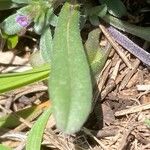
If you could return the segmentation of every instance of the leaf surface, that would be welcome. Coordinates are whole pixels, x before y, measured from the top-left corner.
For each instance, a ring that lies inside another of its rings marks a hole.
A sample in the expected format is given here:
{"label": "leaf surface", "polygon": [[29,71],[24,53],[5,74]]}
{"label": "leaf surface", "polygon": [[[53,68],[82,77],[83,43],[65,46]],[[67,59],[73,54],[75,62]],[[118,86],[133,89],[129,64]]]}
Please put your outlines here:
{"label": "leaf surface", "polygon": [[110,14],[119,18],[127,14],[127,11],[125,6],[121,0],[101,0],[99,1],[103,4],[106,4],[108,8],[108,10]]}
{"label": "leaf surface", "polygon": [[51,108],[48,108],[39,118],[33,126],[30,131],[28,136],[26,146],[26,150],[41,150],[41,143],[43,135],[44,130],[50,115],[51,115]]}
{"label": "leaf surface", "polygon": [[40,51],[42,56],[45,61],[46,62],[50,64],[51,63],[51,59],[52,45],[52,38],[51,31],[49,27],[47,27],[44,31],[42,35],[41,34],[40,45]]}
{"label": "leaf surface", "polygon": [[76,4],[71,4],[66,2],[63,7],[60,13],[59,18],[54,37],[53,43],[53,47],[51,63],[52,70],[51,75],[49,79],[49,89],[51,100],[52,98],[54,115],[56,119],[57,127],[66,133],[70,134],[78,131],[86,120],[90,112],[91,108],[92,91],[92,87],[89,67],[88,64],[82,43],[82,40],[80,36],[79,23],[79,16],[80,18],[79,10],[79,6]]}
{"label": "leaf surface", "polygon": [[0,145],[0,150],[12,150],[12,149],[1,144]]}
{"label": "leaf surface", "polygon": [[40,66],[28,71],[21,73],[17,73],[1,74],[0,77],[0,93],[3,93],[20,87],[33,83],[37,81],[46,79],[48,76],[50,72],[50,66],[47,64],[43,64],[45,65]]}

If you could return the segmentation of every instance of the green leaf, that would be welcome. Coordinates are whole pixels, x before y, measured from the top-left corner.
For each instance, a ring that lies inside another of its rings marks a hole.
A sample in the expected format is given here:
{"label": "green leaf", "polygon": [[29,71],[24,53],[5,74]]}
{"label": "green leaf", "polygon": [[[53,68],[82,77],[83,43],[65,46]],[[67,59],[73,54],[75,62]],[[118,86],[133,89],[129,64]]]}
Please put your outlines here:
{"label": "green leaf", "polygon": [[99,17],[103,18],[106,14],[107,12],[107,6],[104,4],[99,6],[93,7],[92,6],[89,10],[88,8],[87,11],[89,17],[89,21],[90,21],[92,25],[96,26],[100,26],[98,25],[100,24]]}
{"label": "green leaf", "polygon": [[58,17],[54,14],[54,10],[51,8],[49,8],[46,13],[46,25],[51,25],[55,27],[56,26],[58,21]]}
{"label": "green leaf", "polygon": [[47,27],[41,36],[40,43],[40,50],[41,54],[45,61],[46,62],[50,64],[51,63],[51,59],[50,56],[51,58],[52,46],[52,38],[51,31],[49,27]]}
{"label": "green leaf", "polygon": [[15,48],[18,42],[18,35],[10,35],[7,40],[7,45],[9,49]]}
{"label": "green leaf", "polygon": [[6,92],[23,86],[33,83],[37,81],[43,80],[47,78],[49,74],[50,70],[50,66],[47,64],[45,64],[43,65],[28,71],[21,73],[14,73],[4,74],[0,75],[0,93]]}
{"label": "green leaf", "polygon": [[88,57],[90,68],[91,66],[91,70],[93,77],[93,79],[96,75],[96,74],[100,72],[104,66],[107,59],[108,53],[109,55],[110,50],[107,50],[107,51],[100,47],[99,43],[99,39],[100,35],[101,32],[99,28],[93,30],[89,33],[88,38],[85,44],[85,50],[87,54],[87,59]]}
{"label": "green leaf", "polygon": [[150,41],[150,27],[142,27],[131,24],[125,21],[120,20],[112,16],[108,15],[106,15],[106,16],[102,18],[104,20],[111,25],[125,32],[127,32],[134,35],[139,37],[147,41]]}
{"label": "green leaf", "polygon": [[101,0],[99,1],[103,4],[106,4],[108,8],[109,13],[113,15],[114,16],[118,17],[119,18],[126,15],[127,13],[126,7],[125,6],[121,0]]}
{"label": "green leaf", "polygon": [[100,23],[99,18],[98,16],[89,16],[89,20],[93,26],[99,26]]}
{"label": "green leaf", "polygon": [[0,128],[13,128],[21,124],[21,123],[18,117],[16,117],[16,115],[21,117],[25,119],[26,119],[30,116],[32,116],[38,111],[40,110],[36,108],[39,106],[33,106],[22,110],[20,110],[14,113],[8,114],[4,116],[1,116],[0,119]]}
{"label": "green leaf", "polygon": [[53,50],[51,60],[52,70],[51,75],[49,79],[49,91],[53,104],[53,110],[56,121],[57,127],[66,133],[70,134],[78,131],[86,120],[90,112],[91,108],[92,91],[92,87],[89,67],[88,64],[82,43],[82,40],[80,36],[79,23],[79,16],[80,18],[79,9],[79,5],[66,2],[63,7],[60,13],[59,18],[54,37],[53,44]]}
{"label": "green leaf", "polygon": [[42,55],[41,56],[41,51],[40,50],[35,52],[31,55],[31,56],[29,61],[33,68],[37,67],[46,63]]}
{"label": "green leaf", "polygon": [[0,150],[12,150],[12,149],[1,144],[0,145]]}
{"label": "green leaf", "polygon": [[17,45],[18,41],[18,35],[9,35],[3,32],[1,32],[1,34],[2,38],[6,40],[7,41],[7,45],[9,49],[11,49],[15,47]]}
{"label": "green leaf", "polygon": [[145,121],[144,121],[146,125],[150,128],[150,119],[145,119]]}
{"label": "green leaf", "polygon": [[27,4],[31,2],[33,0],[11,0],[15,3],[22,4]]}
{"label": "green leaf", "polygon": [[105,4],[102,5],[93,7],[89,10],[89,16],[95,16],[104,17],[106,15],[107,11],[107,5]]}
{"label": "green leaf", "polygon": [[5,10],[18,7],[19,6],[11,1],[13,0],[0,0],[0,10]]}
{"label": "green leaf", "polygon": [[41,144],[44,131],[45,127],[50,116],[52,111],[51,112],[51,108],[48,108],[39,118],[33,126],[30,131],[28,136],[26,146],[26,150],[41,150]]}
{"label": "green leaf", "polygon": [[41,34],[46,24],[46,15],[44,11],[43,10],[35,21],[34,24],[34,30],[37,34]]}
{"label": "green leaf", "polygon": [[[3,31],[4,32],[9,35],[13,35],[18,33],[22,31],[24,28],[24,27],[19,24],[16,20],[18,16],[28,16],[28,15],[33,8],[31,8],[33,7],[29,5],[29,6],[24,7],[18,10],[17,13],[10,16],[4,20],[1,24],[1,28]],[[32,19],[31,17],[30,19]]]}
{"label": "green leaf", "polygon": [[55,27],[56,27],[56,26],[58,22],[58,16],[57,16],[53,13],[50,17],[48,23],[49,21],[49,24]]}

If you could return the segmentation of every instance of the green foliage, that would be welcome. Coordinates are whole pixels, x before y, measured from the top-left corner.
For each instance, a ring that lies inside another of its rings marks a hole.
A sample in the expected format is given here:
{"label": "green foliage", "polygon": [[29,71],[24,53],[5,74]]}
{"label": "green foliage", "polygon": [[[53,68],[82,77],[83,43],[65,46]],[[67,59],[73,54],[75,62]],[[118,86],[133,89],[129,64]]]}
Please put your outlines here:
{"label": "green foliage", "polygon": [[43,31],[44,33],[45,27],[46,29],[48,25],[51,24],[51,20],[54,19],[52,17],[54,16],[53,11],[53,9],[52,8],[48,9],[46,7],[43,11],[42,9],[40,13],[39,14],[39,16],[38,14],[34,20],[34,31],[38,34],[42,34]]}
{"label": "green foliage", "polygon": [[89,68],[86,58],[81,40],[79,26],[79,6],[76,4],[72,4],[66,3],[63,7],[59,16],[58,24],[55,33],[53,43],[53,47],[51,63],[52,70],[51,75],[49,79],[49,88],[50,96],[53,102],[53,107],[54,111],[53,112],[55,116],[57,124],[57,127],[67,133],[73,133],[79,130],[83,124],[86,120],[91,108],[91,101],[92,95],[91,80]]}
{"label": "green foliage", "polygon": [[119,18],[126,15],[127,13],[127,12],[126,8],[121,0],[101,0],[99,1],[103,4],[106,4],[108,8],[108,11],[110,14]]}
{"label": "green foliage", "polygon": [[43,134],[45,127],[50,115],[51,115],[52,111],[51,108],[48,108],[39,118],[33,126],[29,133],[27,140],[26,149],[27,150],[41,150],[41,145]]}
{"label": "green foliage", "polygon": [[96,26],[100,25],[99,24],[99,17],[103,18],[106,14],[107,12],[107,5],[105,4],[97,6],[91,8],[88,10],[87,11],[89,18],[89,19],[91,23],[92,24]]}
{"label": "green foliage", "polygon": [[[18,10],[18,12],[10,16],[4,20],[1,24],[1,28],[3,32],[9,35],[12,35],[17,34],[23,30],[24,28],[24,26],[22,26],[17,22],[17,18],[20,16],[29,16],[29,10],[33,7],[29,5],[29,6],[24,7]],[[29,22],[30,22],[30,21],[32,18],[27,17]]]}
{"label": "green foliage", "polygon": [[12,150],[12,149],[5,146],[1,144],[0,145],[0,150]]}
{"label": "green foliage", "polygon": [[58,20],[58,16],[57,16],[53,13],[54,14],[50,14],[52,15],[50,16],[48,21],[49,23],[49,25],[56,27]]}
{"label": "green foliage", "polygon": [[19,4],[27,4],[31,2],[33,0],[10,0],[13,2]]}
{"label": "green foliage", "polygon": [[43,29],[44,26],[45,28],[45,22],[46,24],[45,20],[45,16],[46,18],[45,13],[46,12],[44,12],[40,13],[40,14],[36,19],[34,22],[34,30],[37,34],[41,34]]}
{"label": "green foliage", "polygon": [[101,5],[93,7],[89,10],[88,9],[88,14],[90,17],[93,16],[101,17],[101,18],[105,16],[107,12],[107,6],[108,5],[105,4]]}
{"label": "green foliage", "polygon": [[10,49],[15,48],[18,42],[18,35],[7,35],[6,33],[2,33],[1,35],[3,39],[5,39],[7,43],[8,49]]}
{"label": "green foliage", "polygon": [[98,28],[96,29],[95,29],[89,33],[88,38],[85,44],[85,52],[86,52],[89,63],[89,65],[91,69],[92,77],[94,78],[96,74],[100,72],[102,69],[105,63],[110,50],[107,50],[107,51],[100,47],[99,43],[99,39],[100,35],[101,32],[99,28]]}
{"label": "green foliage", "polygon": [[125,21],[120,20],[112,16],[108,15],[106,15],[103,19],[111,25],[123,31],[130,33],[143,39],[147,41],[150,41],[150,35],[149,37],[150,33],[150,27],[142,27],[134,25],[131,24]]}
{"label": "green foliage", "polygon": [[150,119],[145,119],[145,121],[144,121],[146,125],[150,128]]}
{"label": "green foliage", "polygon": [[12,35],[8,37],[7,41],[7,45],[9,49],[15,48],[18,42],[18,35]]}
{"label": "green foliage", "polygon": [[[9,48],[14,48],[18,41],[18,35],[23,31],[25,31],[32,26],[35,33],[41,36],[39,46],[40,50],[33,56],[31,61],[36,67],[32,70],[21,73],[16,73],[0,75],[0,93],[6,92],[29,84],[41,80],[49,79],[48,83],[50,96],[53,102],[53,111],[56,121],[57,127],[66,133],[73,133],[79,130],[86,120],[90,112],[92,95],[92,85],[91,80],[103,67],[107,58],[109,51],[104,51],[99,45],[99,40],[100,30],[96,29],[89,33],[88,38],[83,47],[80,35],[80,25],[82,29],[87,20],[90,20],[91,24],[96,26],[99,25],[101,19],[109,24],[114,26],[119,29],[140,37],[150,42],[150,27],[139,27],[118,19],[117,19],[127,14],[127,10],[121,0],[101,0],[101,5],[96,5],[91,1],[82,2],[81,5],[72,0],[63,3],[62,1],[30,0],[0,0],[0,10],[4,10],[14,8],[18,8],[18,11],[5,19],[0,26],[3,34],[3,38],[7,40],[7,44]],[[51,112],[51,110],[47,110],[39,119],[30,131],[26,148],[27,150],[34,149],[40,149],[40,147],[42,136],[46,123]],[[61,3],[63,6],[59,15],[59,10]]]}
{"label": "green foliage", "polygon": [[34,82],[46,79],[48,77],[50,70],[50,66],[46,64],[43,65],[38,67],[37,67],[29,71],[28,71],[21,73],[13,73],[0,75],[0,93],[6,92],[20,87],[24,86],[28,84],[34,83]]}
{"label": "green foliage", "polygon": [[45,61],[46,62],[50,64],[51,63],[51,59],[50,56],[51,58],[52,48],[53,48],[52,45],[52,37],[50,28],[46,28],[44,32],[42,33],[40,41],[40,50],[41,54]]}
{"label": "green foliage", "polygon": [[[22,0],[23,1],[13,0],[18,4],[28,4],[17,10],[18,11],[14,14],[5,19],[1,24],[1,28],[3,31],[4,32],[9,35],[19,34],[22,30],[26,30],[27,27],[33,22],[34,22],[34,29],[37,34],[41,34],[43,30],[44,30],[46,26],[50,25],[55,26],[57,21],[57,17],[53,14],[53,10],[51,6],[51,4],[46,1],[37,1],[31,0],[33,1],[24,0],[26,1]],[[20,16],[20,21],[19,19]]]}
{"label": "green foliage", "polygon": [[[25,109],[21,110],[20,110],[14,113],[8,114],[4,116],[1,116],[0,119],[0,128],[14,128],[21,124],[20,119],[19,121],[19,117],[21,117],[25,119],[29,118],[30,117],[35,116],[33,115],[39,111],[39,109],[37,109],[37,106],[33,106]],[[18,117],[15,116],[20,116]]]}

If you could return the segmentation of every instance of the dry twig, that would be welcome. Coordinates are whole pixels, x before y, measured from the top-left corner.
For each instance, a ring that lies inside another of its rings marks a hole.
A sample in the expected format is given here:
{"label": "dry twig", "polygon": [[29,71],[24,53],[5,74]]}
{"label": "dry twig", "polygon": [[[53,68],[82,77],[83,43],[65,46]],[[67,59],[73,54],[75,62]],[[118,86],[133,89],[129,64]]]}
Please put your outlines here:
{"label": "dry twig", "polygon": [[134,106],[127,109],[115,112],[115,115],[116,117],[125,115],[134,113],[139,112],[145,110],[150,109],[150,103],[146,104],[143,104],[138,106]]}

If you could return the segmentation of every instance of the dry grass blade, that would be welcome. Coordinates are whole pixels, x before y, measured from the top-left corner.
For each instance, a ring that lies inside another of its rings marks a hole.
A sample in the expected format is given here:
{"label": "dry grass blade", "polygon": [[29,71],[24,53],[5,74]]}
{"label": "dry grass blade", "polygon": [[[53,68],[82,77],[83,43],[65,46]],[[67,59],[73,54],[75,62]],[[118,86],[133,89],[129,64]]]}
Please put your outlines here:
{"label": "dry grass blade", "polygon": [[126,56],[123,52],[122,50],[123,50],[115,41],[111,36],[105,27],[101,24],[102,25],[99,25],[100,28],[108,40],[112,45],[122,59],[129,68],[132,69],[132,66],[130,62]]}
{"label": "dry grass blade", "polygon": [[150,103],[146,104],[145,104],[137,106],[133,106],[130,108],[124,110],[116,111],[115,114],[116,117],[125,115],[138,112],[145,110],[146,110],[150,109]]}

